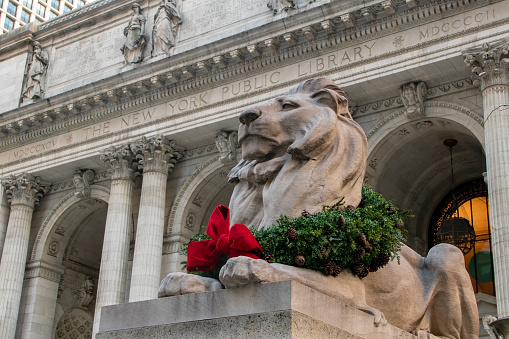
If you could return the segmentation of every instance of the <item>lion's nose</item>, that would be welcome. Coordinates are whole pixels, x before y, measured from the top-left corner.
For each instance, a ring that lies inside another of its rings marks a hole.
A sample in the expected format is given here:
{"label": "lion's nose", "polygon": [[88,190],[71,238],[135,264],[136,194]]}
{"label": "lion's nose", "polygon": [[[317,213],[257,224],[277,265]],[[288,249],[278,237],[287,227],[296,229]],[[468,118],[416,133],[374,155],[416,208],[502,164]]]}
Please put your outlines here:
{"label": "lion's nose", "polygon": [[260,117],[261,113],[261,111],[259,109],[251,108],[242,112],[239,118],[241,124],[245,124],[248,125]]}

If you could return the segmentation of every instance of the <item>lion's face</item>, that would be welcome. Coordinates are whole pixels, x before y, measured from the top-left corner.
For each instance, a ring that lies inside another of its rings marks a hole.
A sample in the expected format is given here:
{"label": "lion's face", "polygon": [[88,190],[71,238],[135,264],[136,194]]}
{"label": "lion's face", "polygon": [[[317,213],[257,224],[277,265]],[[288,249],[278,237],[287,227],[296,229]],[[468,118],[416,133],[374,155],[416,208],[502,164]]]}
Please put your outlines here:
{"label": "lion's face", "polygon": [[296,93],[278,97],[263,104],[255,106],[242,112],[239,119],[241,123],[239,127],[239,142],[242,148],[242,155],[244,159],[249,160],[265,161],[289,153],[299,158],[306,159],[316,149],[322,149],[324,143],[329,143],[337,121],[336,112],[316,98],[307,93]]}

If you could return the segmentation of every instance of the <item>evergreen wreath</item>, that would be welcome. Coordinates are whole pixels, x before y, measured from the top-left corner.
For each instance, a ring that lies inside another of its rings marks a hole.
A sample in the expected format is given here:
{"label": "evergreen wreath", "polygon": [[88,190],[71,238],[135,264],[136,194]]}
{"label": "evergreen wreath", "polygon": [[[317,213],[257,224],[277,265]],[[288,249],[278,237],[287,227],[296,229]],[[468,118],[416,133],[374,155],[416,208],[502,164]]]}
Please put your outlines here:
{"label": "evergreen wreath", "polygon": [[[320,271],[327,275],[337,276],[342,270],[347,270],[361,278],[366,277],[370,272],[374,272],[386,265],[391,260],[399,257],[398,253],[401,249],[402,243],[407,239],[402,218],[411,217],[408,210],[402,210],[395,207],[379,194],[374,192],[364,184],[362,190],[362,199],[360,205],[356,208],[352,206],[344,206],[342,201],[333,206],[324,206],[323,210],[312,214],[304,210],[301,216],[293,219],[285,216],[279,218],[275,226],[260,230],[251,230],[264,252],[264,259],[271,263],[278,263]],[[227,258],[223,258],[214,271],[199,273],[202,275],[217,278],[220,268],[225,262]],[[208,239],[206,233],[201,233],[192,237],[189,242]],[[183,247],[183,254],[187,253],[187,243]]]}

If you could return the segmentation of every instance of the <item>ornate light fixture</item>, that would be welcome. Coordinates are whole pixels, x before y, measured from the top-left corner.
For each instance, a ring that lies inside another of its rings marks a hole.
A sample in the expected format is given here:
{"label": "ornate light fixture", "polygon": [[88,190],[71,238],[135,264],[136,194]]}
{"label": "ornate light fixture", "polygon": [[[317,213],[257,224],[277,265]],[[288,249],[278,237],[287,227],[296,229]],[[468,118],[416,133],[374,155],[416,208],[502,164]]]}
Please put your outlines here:
{"label": "ornate light fixture", "polygon": [[[462,251],[464,255],[471,251],[475,240],[475,231],[467,219],[459,217],[459,213],[457,216],[453,216],[450,218],[443,221],[441,226],[437,233],[437,239],[438,243],[448,243],[457,247]],[[448,147],[450,152],[452,190],[453,200],[451,208],[453,213],[458,211],[458,206],[456,201],[453,164],[453,148],[457,143],[457,139],[446,139],[443,144]]]}

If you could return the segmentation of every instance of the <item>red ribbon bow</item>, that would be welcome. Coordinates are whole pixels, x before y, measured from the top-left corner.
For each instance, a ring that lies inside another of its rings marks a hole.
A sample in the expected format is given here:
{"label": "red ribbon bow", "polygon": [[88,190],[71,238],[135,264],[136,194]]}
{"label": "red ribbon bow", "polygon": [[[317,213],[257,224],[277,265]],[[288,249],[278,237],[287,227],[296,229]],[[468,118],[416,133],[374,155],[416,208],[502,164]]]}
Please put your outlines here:
{"label": "red ribbon bow", "polygon": [[212,271],[217,264],[222,253],[226,254],[230,257],[245,256],[255,259],[259,259],[263,252],[262,249],[252,234],[246,226],[242,224],[236,224],[229,228],[229,210],[225,205],[220,205],[215,208],[209,220],[206,232],[212,240],[194,241],[189,244],[187,252],[188,259],[187,264],[187,269],[189,272],[204,271]]}

